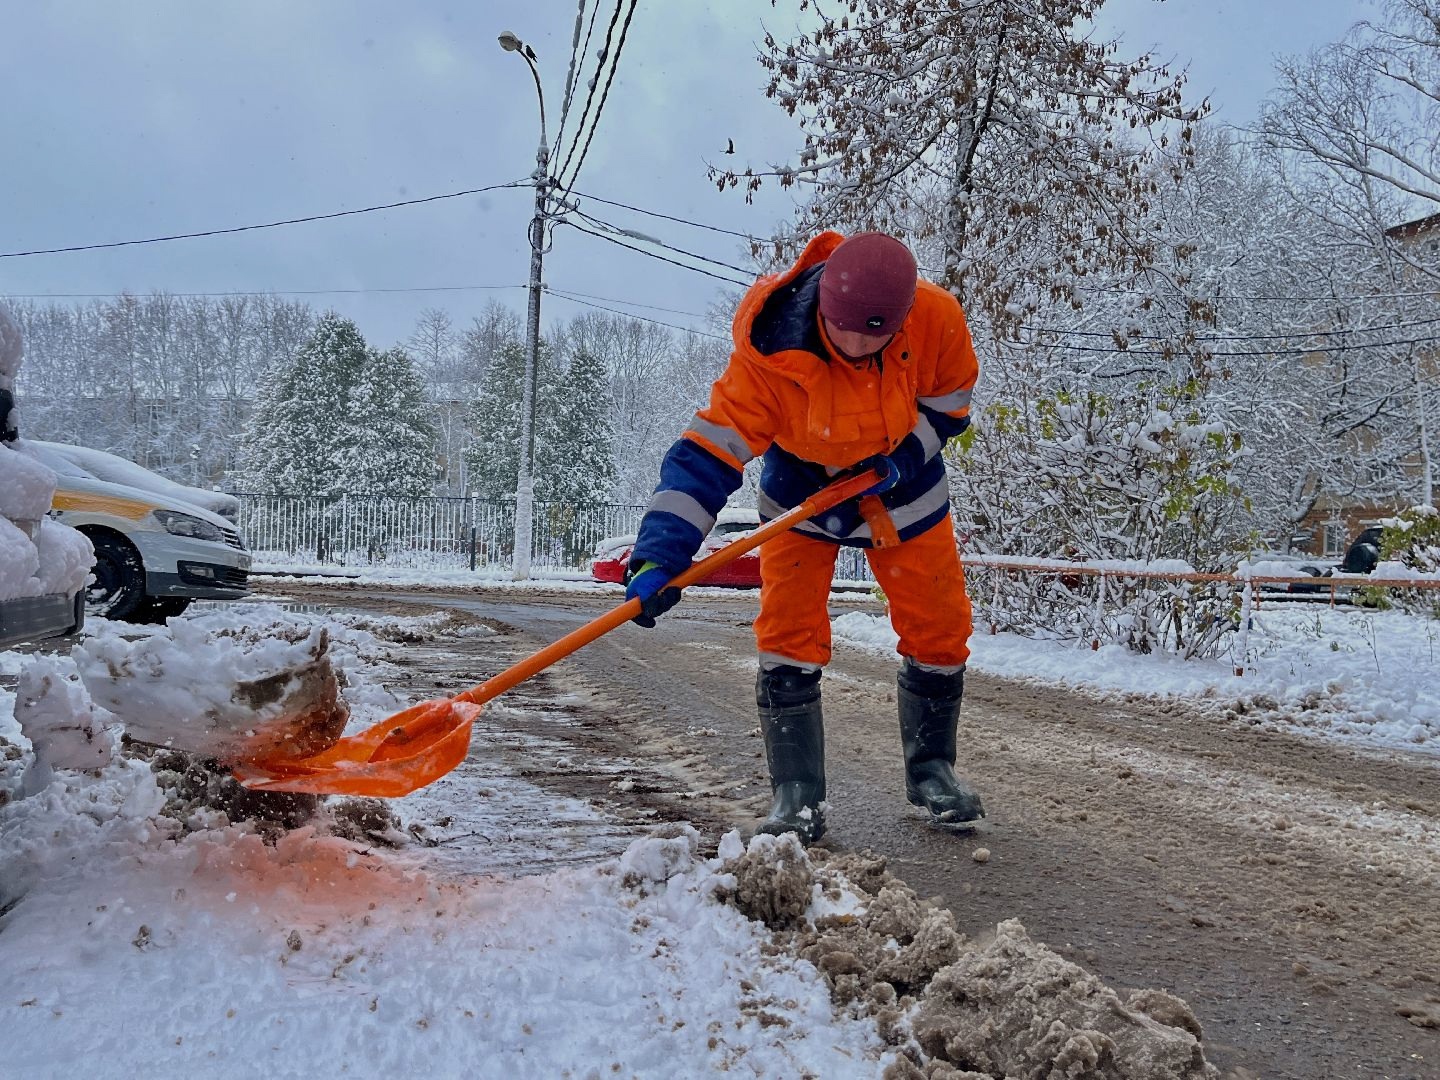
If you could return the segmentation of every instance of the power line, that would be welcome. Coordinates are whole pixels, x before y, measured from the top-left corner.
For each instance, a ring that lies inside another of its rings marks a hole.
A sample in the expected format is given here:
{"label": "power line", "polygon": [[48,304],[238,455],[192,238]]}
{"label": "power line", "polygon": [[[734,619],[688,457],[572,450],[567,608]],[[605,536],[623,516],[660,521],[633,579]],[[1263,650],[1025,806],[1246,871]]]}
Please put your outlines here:
{"label": "power line", "polygon": [[599,197],[571,188],[572,193],[599,203],[629,210],[646,215],[756,242],[766,242],[761,238],[745,233],[693,221],[683,218],[662,213]]}
{"label": "power line", "polygon": [[702,331],[627,312],[600,304],[590,302],[564,292],[547,287],[546,292],[561,299],[584,306],[605,311],[625,317],[677,330],[697,336],[719,341],[728,341],[728,338]]}
{"label": "power line", "polygon": [[600,51],[595,76],[589,81],[587,94],[580,118],[577,122],[574,135],[564,161],[560,168],[554,175],[560,181],[566,172],[578,146],[590,112],[603,66],[610,57],[611,42],[623,8],[624,0],[617,0],[606,33],[605,39]]}
{"label": "power line", "polygon": [[604,240],[655,259],[741,287],[748,287],[752,282],[740,281],[674,260],[645,249],[626,243],[607,233],[587,228],[574,222],[561,222],[567,224],[581,232]]}
{"label": "power line", "polygon": [[332,219],[447,200],[503,189],[530,185],[530,181],[524,180],[449,193],[336,212],[306,216],[265,223],[161,236],[142,239],[69,246],[64,247],[0,253],[0,258],[7,258],[108,249],[238,233]]}
{"label": "power line", "polygon": [[653,237],[624,229],[611,223],[577,210],[575,214],[588,222],[617,234],[649,243],[667,250],[727,269],[735,270],[743,275],[751,272],[746,268],[715,259],[672,245]]}
{"label": "power line", "polygon": [[573,185],[578,176],[591,144],[616,74],[621,53],[627,38],[633,16],[638,5],[638,0],[630,0],[630,5],[624,21],[601,96],[585,140],[585,144],[576,162],[569,184]]}
{"label": "power line", "polygon": [[[172,292],[162,289],[148,289],[145,295],[161,295],[180,298],[215,298],[271,295],[276,296],[301,296],[312,295],[421,293],[524,289],[529,287],[523,284],[510,285],[469,285],[414,287],[343,288],[325,289],[295,290],[262,289],[209,292]],[[80,299],[113,298],[125,293],[6,293],[0,290],[0,295],[13,299]]]}
{"label": "power line", "polygon": [[583,46],[581,42],[581,29],[588,0],[579,0],[574,29],[572,33],[572,48],[567,70],[565,90],[560,120],[554,144],[555,152],[550,156],[555,157],[563,141],[565,127],[572,103],[577,71],[587,51],[599,9],[598,0],[592,10],[589,25],[585,33]]}
{"label": "power line", "polygon": [[[568,297],[582,297],[594,300],[620,304],[631,307],[637,307],[697,318],[708,318],[706,314],[671,308],[621,299],[580,292],[576,290],[564,289]],[[546,286],[547,291],[551,291],[549,286]]]}

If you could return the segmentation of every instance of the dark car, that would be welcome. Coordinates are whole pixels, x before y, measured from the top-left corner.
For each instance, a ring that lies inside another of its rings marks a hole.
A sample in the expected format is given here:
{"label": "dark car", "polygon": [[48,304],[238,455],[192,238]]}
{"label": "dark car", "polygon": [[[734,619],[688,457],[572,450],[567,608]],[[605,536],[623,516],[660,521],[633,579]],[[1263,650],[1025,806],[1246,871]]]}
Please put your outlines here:
{"label": "dark car", "polygon": [[1381,555],[1381,537],[1383,533],[1383,526],[1371,526],[1364,529],[1350,544],[1338,568],[1338,572],[1349,574],[1370,574],[1379,563]]}

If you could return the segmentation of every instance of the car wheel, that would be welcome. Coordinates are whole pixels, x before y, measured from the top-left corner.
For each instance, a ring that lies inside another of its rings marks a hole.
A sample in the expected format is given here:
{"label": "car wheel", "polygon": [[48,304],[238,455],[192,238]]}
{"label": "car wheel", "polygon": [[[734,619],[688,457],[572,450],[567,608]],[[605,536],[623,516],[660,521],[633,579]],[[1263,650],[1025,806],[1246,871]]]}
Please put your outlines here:
{"label": "car wheel", "polygon": [[162,623],[169,618],[181,615],[191,603],[191,597],[151,597],[143,601],[129,617],[129,621],[137,623]]}
{"label": "car wheel", "polygon": [[117,620],[132,620],[145,603],[144,585],[145,581],[144,568],[138,551],[127,541],[117,536],[89,534],[97,558],[91,572],[95,580],[86,591],[86,610],[88,615]]}

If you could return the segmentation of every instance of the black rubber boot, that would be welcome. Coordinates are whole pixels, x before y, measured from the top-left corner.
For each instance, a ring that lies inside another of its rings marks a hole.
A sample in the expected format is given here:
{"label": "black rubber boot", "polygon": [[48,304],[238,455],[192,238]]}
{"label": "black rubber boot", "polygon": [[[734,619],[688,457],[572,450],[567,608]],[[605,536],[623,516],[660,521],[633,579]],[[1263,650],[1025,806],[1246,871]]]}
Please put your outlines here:
{"label": "black rubber boot", "polygon": [[906,793],[910,803],[926,808],[935,820],[947,823],[965,823],[985,817],[979,794],[955,776],[956,730],[963,689],[964,668],[952,674],[931,671],[913,664],[907,657],[897,677],[899,716],[906,771]]}
{"label": "black rubber boot", "polygon": [[758,832],[770,834],[796,833],[806,846],[820,838],[825,830],[823,803],[825,798],[824,743],[819,670],[808,672],[790,665],[761,671],[757,680],[757,701],[774,799],[768,817],[758,826]]}

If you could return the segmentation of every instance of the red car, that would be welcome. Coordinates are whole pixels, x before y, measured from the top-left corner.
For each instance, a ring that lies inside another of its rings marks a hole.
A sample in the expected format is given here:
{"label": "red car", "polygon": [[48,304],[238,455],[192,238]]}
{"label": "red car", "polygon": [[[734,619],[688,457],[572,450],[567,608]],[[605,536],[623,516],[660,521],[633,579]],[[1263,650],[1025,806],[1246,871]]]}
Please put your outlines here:
{"label": "red car", "polygon": [[[636,536],[632,534],[604,539],[597,544],[592,569],[592,577],[598,581],[621,583],[627,570]],[[726,509],[721,512],[714,527],[703,543],[695,559],[702,559],[735,539],[754,530],[760,524],[758,512],[752,509]],[[697,585],[748,588],[758,588],[760,584],[760,564],[758,548],[745,554],[701,579]]]}

